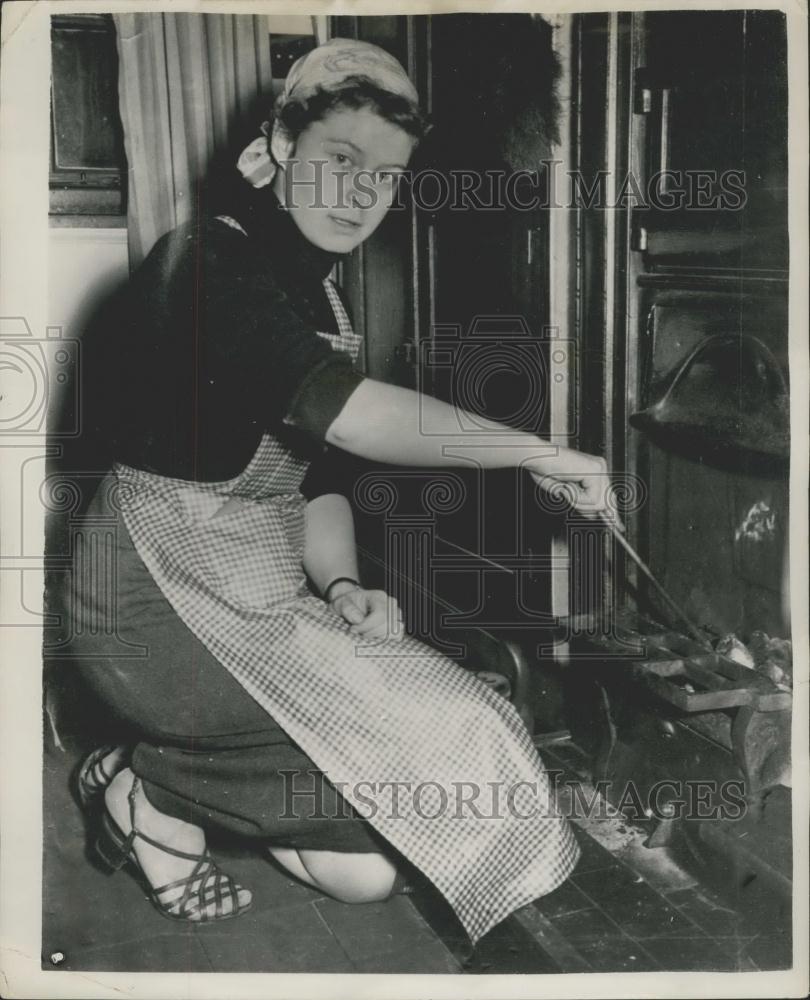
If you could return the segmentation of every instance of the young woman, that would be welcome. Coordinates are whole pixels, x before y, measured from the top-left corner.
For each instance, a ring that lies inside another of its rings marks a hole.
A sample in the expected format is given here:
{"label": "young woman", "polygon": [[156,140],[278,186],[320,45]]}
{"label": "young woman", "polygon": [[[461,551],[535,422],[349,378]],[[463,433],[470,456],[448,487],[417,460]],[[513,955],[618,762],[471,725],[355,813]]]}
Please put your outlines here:
{"label": "young woman", "polygon": [[[390,207],[396,184],[424,130],[413,85],[394,58],[367,43],[335,38],[295,63],[279,101],[271,138],[254,141],[240,159],[243,193],[224,214],[202,218],[165,236],[132,278],[107,337],[109,398],[103,425],[116,461],[87,515],[118,520],[116,637],[146,654],[132,659],[106,655],[101,636],[73,640],[87,680],[135,734],[135,748],[105,747],[91,755],[79,773],[83,800],[103,799],[98,851],[114,868],[130,861],[149,886],[159,911],[191,922],[232,917],[250,906],[250,893],[218,869],[207,852],[204,829],[217,827],[261,839],[276,859],[298,878],[344,901],[383,900],[397,887],[391,845],[425,873],[452,903],[473,941],[516,907],[553,889],[569,874],[579,856],[570,828],[554,811],[548,782],[529,735],[510,703],[449,659],[404,635],[393,598],[359,583],[350,508],[319,461],[326,444],[371,460],[422,467],[451,465],[446,446],[460,442],[458,413],[448,404],[366,378],[353,366],[359,346],[329,275],[335,261],[369,237]],[[602,508],[606,470],[603,461],[476,418],[494,437],[475,436],[482,467],[522,466],[546,486],[564,483],[576,507],[596,513]],[[83,587],[76,613],[112,607],[113,596]]]}

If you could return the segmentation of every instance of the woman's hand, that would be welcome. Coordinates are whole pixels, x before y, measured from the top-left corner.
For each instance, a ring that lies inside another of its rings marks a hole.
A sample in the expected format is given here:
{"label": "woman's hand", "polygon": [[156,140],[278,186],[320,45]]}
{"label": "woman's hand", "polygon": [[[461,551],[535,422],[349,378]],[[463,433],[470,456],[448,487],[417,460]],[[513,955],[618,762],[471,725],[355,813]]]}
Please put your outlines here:
{"label": "woman's hand", "polygon": [[586,517],[597,518],[607,513],[622,528],[617,516],[608,502],[611,483],[606,462],[600,457],[561,447],[555,456],[545,456],[529,462],[526,467],[537,484],[552,496],[565,498],[571,506]]}
{"label": "woman's hand", "polygon": [[351,625],[350,633],[366,639],[386,639],[398,641],[402,639],[405,633],[401,614],[396,600],[385,592],[380,590],[368,590],[355,588],[340,594],[331,601],[330,607]]}

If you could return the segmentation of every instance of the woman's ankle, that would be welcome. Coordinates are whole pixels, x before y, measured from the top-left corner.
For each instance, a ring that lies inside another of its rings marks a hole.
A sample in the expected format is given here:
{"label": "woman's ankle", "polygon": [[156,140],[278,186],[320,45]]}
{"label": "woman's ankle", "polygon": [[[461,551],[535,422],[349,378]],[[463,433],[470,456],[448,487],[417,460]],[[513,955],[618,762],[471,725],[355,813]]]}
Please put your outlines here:
{"label": "woman's ankle", "polygon": [[133,814],[136,827],[151,838],[168,846],[183,845],[183,850],[202,850],[205,846],[205,833],[199,826],[161,811],[150,802],[142,781],[138,780],[130,768],[125,768],[117,774],[106,790],[105,801],[117,822],[125,818],[127,831],[132,824]]}
{"label": "woman's ankle", "polygon": [[108,806],[114,806],[127,799],[135,778],[135,776],[130,767],[125,767],[115,775],[105,790],[105,801]]}
{"label": "woman's ankle", "polygon": [[[206,856],[205,834],[200,827],[162,812],[150,802],[141,780],[128,767],[116,776],[106,791],[106,809],[125,836],[134,825],[138,834],[132,841],[132,850],[143,875],[156,892],[153,902],[163,911],[177,917],[189,902],[195,914],[186,918],[192,921],[211,919],[243,910],[251,903],[251,892],[226,878]],[[213,877],[214,895],[206,888]],[[223,895],[219,894],[222,886],[227,887]]]}

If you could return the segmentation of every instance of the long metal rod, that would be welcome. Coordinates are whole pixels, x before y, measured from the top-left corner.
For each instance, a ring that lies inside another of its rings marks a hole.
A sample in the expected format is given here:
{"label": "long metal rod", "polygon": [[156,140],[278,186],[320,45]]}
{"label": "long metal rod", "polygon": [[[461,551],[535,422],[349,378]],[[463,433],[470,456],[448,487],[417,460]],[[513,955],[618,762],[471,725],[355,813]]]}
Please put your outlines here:
{"label": "long metal rod", "polygon": [[651,570],[613,522],[607,517],[603,517],[603,521],[608,527],[614,538],[627,553],[655,587],[658,592],[680,619],[688,628],[692,636],[706,649],[713,652],[713,648],[705,636],[691,620],[658,580]]}

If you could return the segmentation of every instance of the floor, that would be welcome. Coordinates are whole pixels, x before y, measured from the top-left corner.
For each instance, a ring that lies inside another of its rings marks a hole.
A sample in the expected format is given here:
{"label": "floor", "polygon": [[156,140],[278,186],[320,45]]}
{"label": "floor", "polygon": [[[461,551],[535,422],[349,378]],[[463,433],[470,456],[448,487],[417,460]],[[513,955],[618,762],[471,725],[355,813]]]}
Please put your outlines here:
{"label": "floor", "polygon": [[[89,861],[86,823],[69,790],[69,778],[79,752],[49,747],[46,753],[45,793],[49,808],[46,825],[43,936],[43,967],[89,971],[278,972],[486,974],[677,970],[750,971],[788,967],[791,943],[784,927],[759,928],[704,888],[660,852],[643,847],[639,833],[615,818],[576,825],[583,856],[572,877],[558,890],[509,916],[472,949],[452,911],[429,885],[381,904],[354,906],[338,903],[294,881],[259,853],[224,844],[211,844],[221,865],[254,891],[254,908],[234,921],[196,927],[165,920],[150,906],[139,884],[124,871],[109,877]],[[574,774],[575,750],[563,742],[542,749],[547,764]]]}

